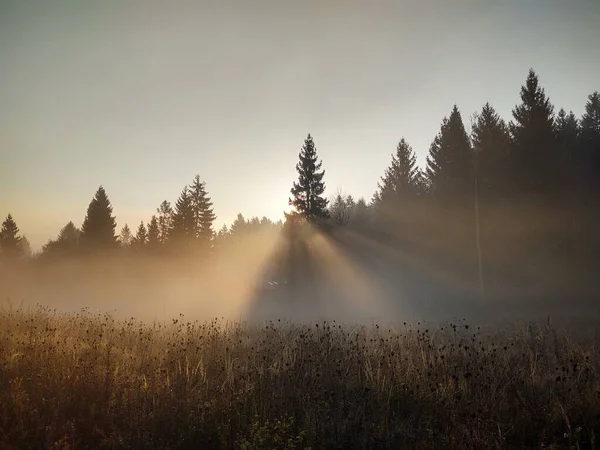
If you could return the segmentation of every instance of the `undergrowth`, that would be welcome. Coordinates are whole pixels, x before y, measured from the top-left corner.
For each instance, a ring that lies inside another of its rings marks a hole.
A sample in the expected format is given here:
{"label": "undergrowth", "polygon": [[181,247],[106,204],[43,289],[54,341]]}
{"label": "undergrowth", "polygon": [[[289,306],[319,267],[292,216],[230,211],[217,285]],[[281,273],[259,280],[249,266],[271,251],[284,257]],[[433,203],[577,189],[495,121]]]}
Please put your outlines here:
{"label": "undergrowth", "polygon": [[183,316],[167,324],[115,319],[109,315],[93,315],[85,309],[74,315],[41,307],[31,310],[5,308],[0,312],[0,449],[51,448],[201,448],[272,449],[523,448],[595,448],[600,430],[600,358],[596,334],[577,327],[563,332],[547,323],[515,325],[509,329],[489,329],[459,321],[444,324],[342,325],[330,320],[305,325],[272,320],[261,325],[214,320],[206,322],[187,321]]}

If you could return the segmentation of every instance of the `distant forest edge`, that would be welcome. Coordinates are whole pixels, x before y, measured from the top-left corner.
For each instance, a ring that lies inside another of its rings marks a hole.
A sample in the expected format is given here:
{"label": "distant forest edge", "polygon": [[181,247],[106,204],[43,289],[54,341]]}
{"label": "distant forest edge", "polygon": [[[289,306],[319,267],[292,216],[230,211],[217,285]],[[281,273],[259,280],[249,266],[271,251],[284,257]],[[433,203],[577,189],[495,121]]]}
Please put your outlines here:
{"label": "distant forest edge", "polygon": [[425,167],[418,167],[414,151],[405,138],[401,138],[371,200],[356,199],[341,192],[327,199],[324,195],[326,176],[312,136],[308,134],[297,160],[298,179],[291,188],[292,213],[277,224],[267,218],[245,218],[240,214],[231,225],[214,230],[216,216],[206,183],[197,175],[174,203],[164,200],[146,222],[116,230],[116,221],[107,192],[100,186],[90,203],[80,229],[71,221],[35,255],[10,214],[4,220],[0,234],[0,268],[52,263],[61,260],[111,254],[135,261],[137,255],[167,259],[181,257],[210,258],[224,248],[233,249],[241,237],[263,232],[303,239],[298,230],[310,228],[330,236],[352,258],[367,265],[366,257],[389,263],[391,272],[412,269],[416,277],[428,277],[432,272],[445,274],[450,287],[458,280],[483,296],[508,295],[508,287],[525,296],[551,292],[592,297],[599,293],[597,278],[600,261],[600,96],[597,91],[588,96],[584,114],[579,118],[563,109],[556,112],[532,68],[520,92],[521,101],[513,110],[509,123],[500,117],[489,102],[472,118],[469,135],[458,107],[454,105],[430,145]]}

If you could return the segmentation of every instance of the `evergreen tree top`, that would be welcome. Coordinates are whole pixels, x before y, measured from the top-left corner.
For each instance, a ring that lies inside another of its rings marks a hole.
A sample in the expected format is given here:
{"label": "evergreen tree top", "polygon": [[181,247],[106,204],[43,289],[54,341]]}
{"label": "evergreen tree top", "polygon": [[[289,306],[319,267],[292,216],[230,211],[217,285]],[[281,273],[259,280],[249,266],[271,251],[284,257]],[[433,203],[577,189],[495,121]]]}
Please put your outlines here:
{"label": "evergreen tree top", "polygon": [[196,175],[190,187],[191,207],[194,219],[194,235],[198,240],[208,241],[212,238],[213,232],[213,224],[216,219],[216,215],[214,213],[213,204],[206,190],[206,182],[200,180],[200,176]]}
{"label": "evergreen tree top", "polygon": [[586,134],[594,134],[600,137],[600,93],[597,91],[588,96],[588,100],[585,106],[585,112],[581,120],[581,126],[582,130],[585,130]]}
{"label": "evergreen tree top", "polygon": [[21,243],[21,238],[19,235],[19,229],[11,214],[8,215],[2,224],[0,231],[0,246],[1,252],[4,256],[13,257],[20,257],[23,253],[23,249]]}
{"label": "evergreen tree top", "polygon": [[579,122],[572,110],[567,114],[565,110],[561,108],[557,116],[556,121],[556,126],[558,134],[568,134],[577,136],[579,129]]}
{"label": "evergreen tree top", "polygon": [[19,232],[19,229],[11,214],[9,213],[6,218],[2,224],[2,228],[1,230],[2,236],[8,237],[11,236],[17,236]]}
{"label": "evergreen tree top", "polygon": [[289,198],[289,204],[295,208],[297,212],[303,216],[307,220],[313,222],[328,218],[327,206],[328,202],[323,196],[325,186],[323,179],[325,172],[322,168],[322,161],[318,160],[317,153],[313,138],[309,133],[299,154],[299,161],[296,165],[296,169],[298,173],[298,181],[293,183],[291,191],[293,199]]}
{"label": "evergreen tree top", "polygon": [[486,143],[508,145],[508,127],[504,121],[488,101],[483,107],[480,113],[476,115],[475,122],[471,134],[471,138],[473,145],[475,151],[483,151]]}
{"label": "evergreen tree top", "polygon": [[392,160],[391,165],[387,168],[383,177],[378,185],[379,190],[377,195],[374,199],[375,203],[387,202],[388,200],[404,198],[408,196],[415,196],[419,194],[421,174],[416,162],[416,156],[412,148],[403,136],[397,146],[396,153],[392,155]]}
{"label": "evergreen tree top", "polygon": [[431,144],[426,169],[427,181],[435,196],[443,195],[449,198],[466,199],[466,195],[470,191],[471,181],[473,174],[473,154],[469,138],[466,132],[458,106],[454,105],[449,116],[442,120],[440,131]]}
{"label": "evergreen tree top", "polygon": [[102,185],[100,186],[88,207],[85,219],[82,225],[81,236],[81,240],[84,246],[93,247],[97,249],[106,248],[106,249],[117,246],[117,238],[115,234],[116,224],[116,220],[112,213],[113,209],[109,199]]}
{"label": "evergreen tree top", "polygon": [[544,89],[540,86],[538,77],[534,70],[530,68],[525,85],[521,87],[520,97],[522,102],[513,109],[512,114],[516,122],[512,126],[513,133],[518,132],[520,128],[526,127],[535,123],[538,127],[545,125],[551,128],[553,127],[553,118],[554,108],[546,94]]}
{"label": "evergreen tree top", "polygon": [[77,242],[80,236],[80,230],[76,227],[72,221],[69,221],[59,232],[57,240],[62,241]]}

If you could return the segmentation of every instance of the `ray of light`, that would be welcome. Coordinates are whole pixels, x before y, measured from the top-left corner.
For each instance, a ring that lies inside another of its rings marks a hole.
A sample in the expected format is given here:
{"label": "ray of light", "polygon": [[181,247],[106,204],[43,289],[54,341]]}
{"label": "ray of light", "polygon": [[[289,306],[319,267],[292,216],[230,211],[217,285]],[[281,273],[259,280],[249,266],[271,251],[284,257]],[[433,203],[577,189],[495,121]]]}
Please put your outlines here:
{"label": "ray of light", "polygon": [[352,316],[365,318],[370,317],[385,316],[387,309],[385,287],[382,282],[369,275],[366,271],[342,250],[339,244],[322,232],[314,232],[309,241],[309,252],[312,260],[316,261],[316,269],[325,282],[321,297],[323,309],[326,314],[335,316],[337,313],[343,316],[345,312]]}

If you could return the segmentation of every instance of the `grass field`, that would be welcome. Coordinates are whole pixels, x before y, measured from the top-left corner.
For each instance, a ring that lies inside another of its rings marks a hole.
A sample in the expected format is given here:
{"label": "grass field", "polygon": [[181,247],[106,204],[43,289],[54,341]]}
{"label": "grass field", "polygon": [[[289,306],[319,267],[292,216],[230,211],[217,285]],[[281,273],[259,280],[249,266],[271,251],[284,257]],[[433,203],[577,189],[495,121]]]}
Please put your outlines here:
{"label": "grass field", "polygon": [[181,317],[166,324],[121,320],[85,312],[68,314],[42,307],[33,310],[5,307],[0,313],[0,449],[53,448],[171,448],[310,449],[333,448],[595,448],[600,432],[600,346],[592,324],[561,328],[545,322],[486,327],[464,322],[354,325],[323,321],[308,325],[275,321],[257,325],[216,320],[202,323]]}

